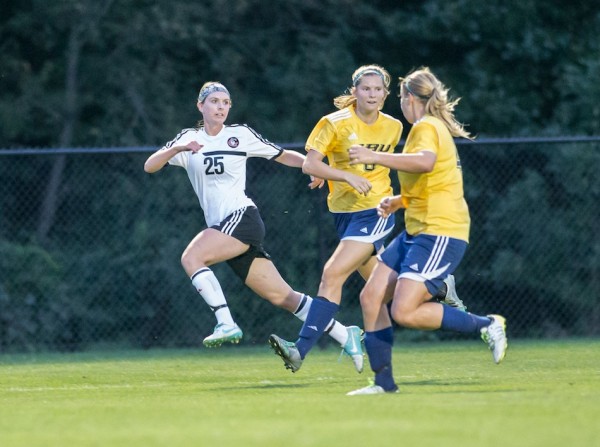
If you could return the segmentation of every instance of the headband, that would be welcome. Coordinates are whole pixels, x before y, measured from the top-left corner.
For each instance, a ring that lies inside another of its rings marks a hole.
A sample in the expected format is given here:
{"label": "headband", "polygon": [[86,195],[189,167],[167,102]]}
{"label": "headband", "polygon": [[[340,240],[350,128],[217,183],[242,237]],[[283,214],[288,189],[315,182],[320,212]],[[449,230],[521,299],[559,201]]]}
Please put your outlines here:
{"label": "headband", "polygon": [[379,70],[372,68],[366,68],[355,75],[352,80],[352,83],[354,87],[356,86],[361,77],[367,74],[375,74],[381,77],[385,86],[385,78],[382,72]]}
{"label": "headband", "polygon": [[407,91],[414,96],[419,98],[423,100],[429,100],[431,96],[426,96],[420,95],[416,93],[411,89],[409,85],[409,81],[405,81],[404,85]]}
{"label": "headband", "polygon": [[230,96],[229,92],[225,86],[219,83],[213,83],[206,86],[201,89],[198,98],[198,102],[204,102],[205,99],[211,94],[215,92],[222,92],[226,93]]}

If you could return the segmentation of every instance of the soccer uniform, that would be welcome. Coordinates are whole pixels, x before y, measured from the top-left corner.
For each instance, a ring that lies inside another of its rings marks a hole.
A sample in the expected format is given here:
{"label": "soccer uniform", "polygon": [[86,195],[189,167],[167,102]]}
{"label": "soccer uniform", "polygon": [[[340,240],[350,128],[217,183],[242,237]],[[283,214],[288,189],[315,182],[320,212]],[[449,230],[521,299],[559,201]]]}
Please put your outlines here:
{"label": "soccer uniform", "polygon": [[306,151],[315,150],[327,157],[329,165],[334,168],[359,175],[370,181],[372,188],[367,196],[362,195],[346,182],[338,181],[328,181],[329,191],[327,201],[330,212],[334,213],[339,239],[349,239],[373,242],[378,250],[386,235],[392,230],[394,223],[393,215],[386,219],[378,217],[375,209],[382,198],[393,195],[389,168],[377,165],[350,165],[349,147],[358,144],[375,151],[386,152],[393,152],[399,141],[402,131],[402,123],[389,115],[380,112],[376,121],[372,124],[366,124],[356,114],[353,105],[327,115],[319,121],[309,136],[306,145]]}
{"label": "soccer uniform", "polygon": [[414,124],[408,136],[403,153],[417,153],[421,151],[430,151],[435,153],[437,157],[434,169],[428,173],[418,173],[398,172],[403,204],[405,208],[405,222],[406,230],[390,244],[379,258],[388,266],[399,272],[399,276],[424,282],[433,296],[441,286],[444,278],[453,273],[463,257],[468,243],[470,223],[468,207],[464,198],[462,174],[459,156],[452,137],[442,121],[432,116],[427,115]]}
{"label": "soccer uniform", "polygon": [[468,242],[469,236],[470,220],[468,207],[464,198],[462,173],[460,161],[456,147],[451,135],[442,121],[432,116],[428,115],[412,126],[402,153],[413,154],[425,150],[433,152],[438,156],[434,168],[430,173],[416,173],[398,172],[403,203],[406,209],[405,215],[406,231],[413,236],[422,233],[447,236]]}
{"label": "soccer uniform", "polygon": [[185,168],[204,214],[207,225],[235,237],[245,243],[256,245],[261,245],[264,238],[264,225],[254,203],[245,193],[246,183],[246,163],[248,158],[255,157],[274,159],[282,153],[283,149],[265,139],[247,125],[227,125],[215,136],[208,135],[203,129],[184,129],[171,141],[164,146],[163,151],[175,146],[184,146],[193,140],[204,146],[196,153],[189,151],[181,151],[169,160],[169,164]]}

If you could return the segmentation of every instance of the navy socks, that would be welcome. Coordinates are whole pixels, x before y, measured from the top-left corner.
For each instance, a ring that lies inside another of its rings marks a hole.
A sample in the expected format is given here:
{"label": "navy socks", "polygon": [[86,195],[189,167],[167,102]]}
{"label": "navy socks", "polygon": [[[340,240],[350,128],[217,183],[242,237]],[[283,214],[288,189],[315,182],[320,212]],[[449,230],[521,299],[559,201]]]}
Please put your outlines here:
{"label": "navy socks", "polygon": [[487,326],[491,323],[491,319],[488,317],[483,317],[459,310],[449,306],[443,305],[444,311],[440,329],[465,333],[479,333],[480,329]]}
{"label": "navy socks", "polygon": [[304,359],[306,355],[312,348],[323,334],[326,328],[339,309],[339,305],[328,300],[322,297],[316,296],[313,300],[305,321],[299,334],[299,338],[295,343],[302,359]]}
{"label": "navy socks", "polygon": [[392,364],[393,328],[389,327],[381,330],[365,333],[365,345],[371,368],[375,373],[375,384],[382,387],[386,391],[390,392],[398,389],[393,378]]}

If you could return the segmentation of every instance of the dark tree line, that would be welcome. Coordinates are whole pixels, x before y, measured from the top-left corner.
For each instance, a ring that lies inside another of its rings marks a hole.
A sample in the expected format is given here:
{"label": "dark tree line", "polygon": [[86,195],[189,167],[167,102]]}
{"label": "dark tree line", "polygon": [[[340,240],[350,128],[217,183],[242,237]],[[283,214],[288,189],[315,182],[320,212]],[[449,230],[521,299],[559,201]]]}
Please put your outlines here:
{"label": "dark tree line", "polygon": [[[146,0],[60,0],[56,2],[8,0],[1,6],[0,31],[1,52],[0,143],[3,147],[98,146],[160,144],[177,129],[194,123],[198,115],[194,107],[196,93],[203,81],[216,78],[230,86],[234,99],[232,119],[254,125],[273,141],[303,141],[317,118],[332,108],[331,99],[349,86],[351,72],[359,65],[372,62],[384,65],[396,78],[421,65],[428,65],[463,99],[458,116],[474,133],[484,136],[499,136],[597,133],[600,112],[598,107],[600,66],[600,2],[596,0],[574,3],[565,0],[431,1],[278,0],[269,2],[261,0],[150,1]],[[386,110],[399,117],[397,101],[389,100]]]}
{"label": "dark tree line", "polygon": [[[195,105],[198,89],[205,80],[221,80],[234,96],[230,122],[247,123],[273,142],[302,144],[319,116],[333,110],[332,99],[349,87],[352,70],[365,63],[381,63],[396,78],[427,64],[461,99],[456,115],[478,137],[600,135],[600,1],[573,2],[560,0],[449,1],[259,0],[56,0],[5,0],[0,8],[0,148],[159,146],[199,118]],[[166,173],[150,179],[141,172],[140,156],[73,157],[63,154],[42,157],[0,156],[0,343],[27,346],[43,327],[48,339],[86,342],[101,333],[120,338],[142,320],[150,335],[188,315],[185,300],[169,302],[165,289],[189,294],[177,260],[181,245],[199,229],[201,219],[185,180]],[[580,145],[462,146],[468,200],[474,213],[473,240],[480,251],[465,260],[463,290],[485,290],[482,306],[508,299],[518,310],[523,335],[561,333],[561,324],[571,327],[565,333],[595,334],[597,310],[600,258],[595,230],[600,188],[595,171],[600,153],[597,143]],[[290,282],[309,289],[316,285],[322,260],[333,246],[323,202],[296,192],[303,181],[281,175],[265,179],[264,170],[249,173],[249,182],[263,204],[274,245],[294,234],[294,243],[303,248],[288,256],[285,245],[271,247],[283,260],[278,264]],[[395,85],[384,111],[400,118]],[[249,300],[248,312],[269,316],[257,300]],[[161,198],[160,184],[179,194]],[[525,325],[540,308],[533,331]],[[296,193],[296,207],[290,209],[288,191]],[[544,323],[544,312],[558,317]],[[176,335],[185,339],[187,325]],[[581,322],[580,309],[590,310]],[[174,228],[171,217],[182,216]],[[6,322],[22,321],[17,329]],[[359,283],[349,285],[355,295]],[[182,224],[191,214],[195,220]]]}

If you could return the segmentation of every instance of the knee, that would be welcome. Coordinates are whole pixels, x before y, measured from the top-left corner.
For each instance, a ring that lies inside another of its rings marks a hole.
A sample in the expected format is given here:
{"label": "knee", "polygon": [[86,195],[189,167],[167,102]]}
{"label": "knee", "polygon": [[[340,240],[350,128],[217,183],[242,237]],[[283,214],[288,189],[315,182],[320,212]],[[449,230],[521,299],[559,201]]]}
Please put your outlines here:
{"label": "knee", "polygon": [[416,324],[413,317],[413,314],[405,309],[403,309],[399,306],[393,303],[391,309],[391,316],[394,321],[400,325],[404,327],[411,328],[416,328]]}
{"label": "knee", "polygon": [[368,288],[369,287],[364,287],[359,296],[360,304],[363,311],[367,313],[374,312],[378,312],[380,307],[381,303],[376,300],[374,296]]}
{"label": "knee", "polygon": [[346,274],[334,265],[326,265],[323,270],[321,281],[324,284],[328,286],[334,286],[337,284],[345,282],[346,278]]}
{"label": "knee", "polygon": [[182,253],[180,261],[183,268],[187,271],[192,268],[193,268],[193,258],[190,250],[188,249],[187,249]]}
{"label": "knee", "polygon": [[182,254],[180,260],[182,266],[187,273],[192,273],[198,269],[203,267],[209,265],[209,260],[202,258],[197,251],[192,249],[191,247],[187,247]]}

